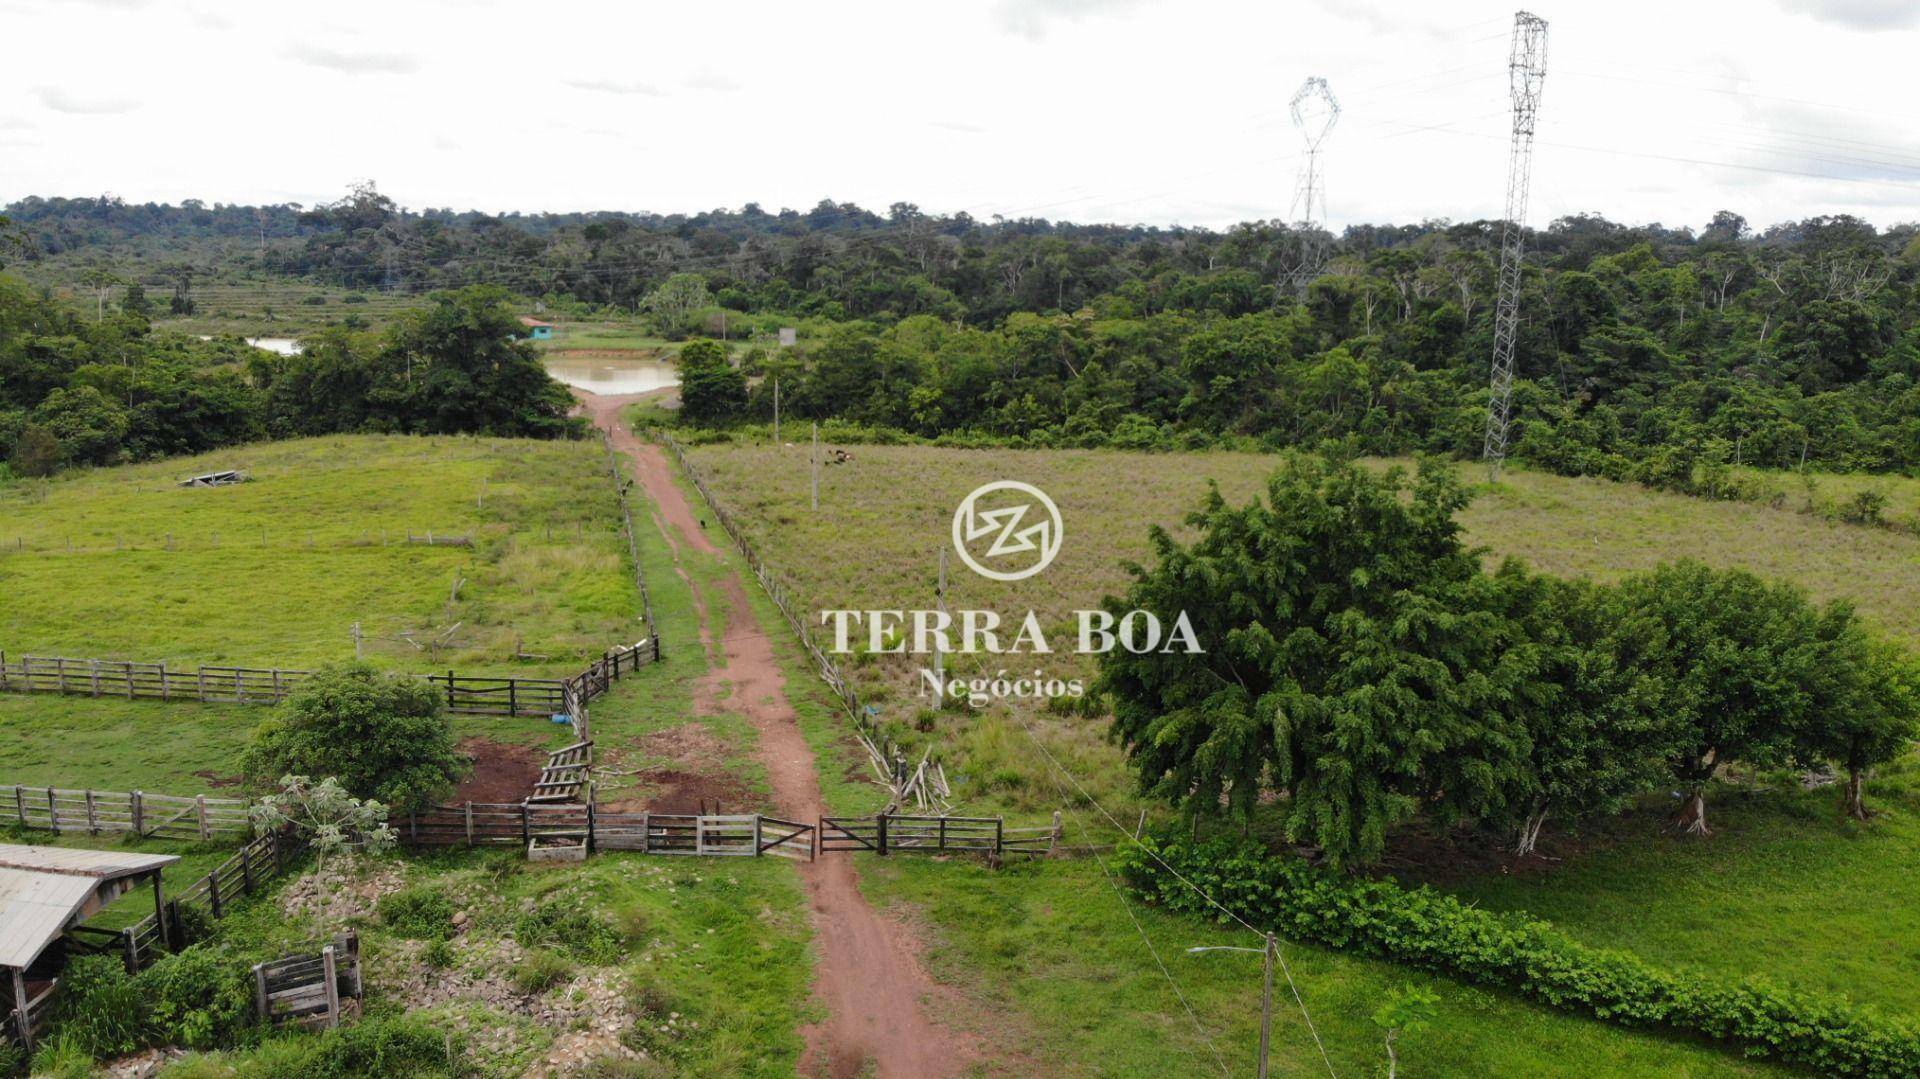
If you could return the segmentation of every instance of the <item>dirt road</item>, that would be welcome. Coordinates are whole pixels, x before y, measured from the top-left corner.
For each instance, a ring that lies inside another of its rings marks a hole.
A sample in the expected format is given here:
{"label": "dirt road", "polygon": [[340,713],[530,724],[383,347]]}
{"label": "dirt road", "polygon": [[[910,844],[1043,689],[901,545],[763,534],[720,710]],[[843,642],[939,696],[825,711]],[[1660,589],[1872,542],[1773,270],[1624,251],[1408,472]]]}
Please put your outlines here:
{"label": "dirt road", "polygon": [[[917,943],[902,924],[875,911],[859,892],[852,856],[836,854],[799,866],[812,917],[817,965],[812,993],[827,1017],[804,1031],[807,1047],[802,1062],[802,1074],[848,1079],[870,1066],[880,1079],[933,1077],[958,1074],[978,1054],[971,1041],[929,1020],[924,1004],[938,993],[917,960]],[[708,644],[709,673],[695,687],[695,706],[705,715],[725,710],[747,716],[759,734],[759,750],[781,815],[808,823],[825,814],[812,752],[799,730],[769,636],[752,613],[742,574],[731,564],[717,582],[728,621],[715,648]],[[687,551],[723,558],[724,553],[673,480],[675,466],[658,446],[639,440],[618,421],[619,409],[638,396],[594,396],[576,392],[594,423],[610,432],[615,448],[634,462],[634,477],[652,503],[655,520],[679,561]],[[702,611],[710,609],[715,598],[682,569]]]}

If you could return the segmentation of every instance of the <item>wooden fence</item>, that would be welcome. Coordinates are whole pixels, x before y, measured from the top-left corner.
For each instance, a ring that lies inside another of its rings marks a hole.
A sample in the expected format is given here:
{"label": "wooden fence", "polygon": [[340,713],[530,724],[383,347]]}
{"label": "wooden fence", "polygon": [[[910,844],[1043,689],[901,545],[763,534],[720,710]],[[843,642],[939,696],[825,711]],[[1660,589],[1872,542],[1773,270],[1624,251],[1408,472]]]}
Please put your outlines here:
{"label": "wooden fence", "polygon": [[341,1016],[341,1000],[361,998],[362,990],[357,933],[350,932],[324,945],[317,954],[292,954],[253,966],[256,1015],[263,1021],[275,1026],[290,1023],[313,1026],[338,1027]]}
{"label": "wooden fence", "polygon": [[[165,663],[24,655],[11,659],[0,650],[0,691],[39,692],[86,696],[250,704],[275,704],[285,699],[311,673],[301,669],[206,666],[189,669],[169,669]],[[419,676],[440,689],[448,711],[458,714],[488,716],[547,716],[560,714],[566,706],[568,680],[460,675],[452,671]],[[604,658],[594,664],[595,669],[609,662]]]}
{"label": "wooden fence", "polygon": [[638,543],[629,501],[626,493],[631,481],[622,475],[617,456],[608,430],[600,429],[601,438],[607,458],[610,478],[621,515],[623,534],[626,540],[636,586],[640,595],[643,619],[654,642],[654,659],[659,660],[658,632],[650,602],[650,595],[644,577],[638,551]]}
{"label": "wooden fence", "polygon": [[333,533],[323,537],[309,531],[273,532],[263,528],[258,530],[210,531],[206,533],[170,532],[141,536],[89,534],[78,539],[70,534],[37,537],[31,541],[22,535],[0,540],[0,556],[83,554],[132,551],[178,552],[235,549],[349,549],[396,545],[447,547],[474,547],[473,533],[430,529],[423,531],[365,530],[358,535]]}
{"label": "wooden fence", "polygon": [[559,846],[582,846],[582,852],[613,851],[704,856],[775,856],[811,861],[815,853],[815,826],[756,814],[681,814],[605,812],[592,805],[525,803],[468,803],[438,806],[392,822],[401,842],[421,846],[522,846],[531,850]]}
{"label": "wooden fence", "polygon": [[10,820],[23,828],[96,835],[117,833],[204,842],[252,835],[252,827],[248,816],[249,802],[237,799],[174,796],[137,791],[122,792],[0,785],[0,820]]}

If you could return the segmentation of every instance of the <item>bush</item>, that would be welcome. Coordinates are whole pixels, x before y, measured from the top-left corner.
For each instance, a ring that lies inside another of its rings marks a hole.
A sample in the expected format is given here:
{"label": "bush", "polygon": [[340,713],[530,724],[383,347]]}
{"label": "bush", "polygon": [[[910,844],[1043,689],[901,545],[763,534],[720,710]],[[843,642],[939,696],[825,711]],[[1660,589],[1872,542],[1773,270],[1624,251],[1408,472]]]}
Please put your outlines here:
{"label": "bush", "polygon": [[509,980],[519,992],[529,995],[539,994],[571,980],[574,972],[573,964],[556,952],[544,949],[536,949],[526,954],[510,971]]}
{"label": "bush", "polygon": [[120,960],[110,955],[88,955],[73,959],[62,978],[61,991],[54,996],[49,1029],[57,1030],[60,1038],[93,1059],[103,1059],[130,1053],[146,1044],[152,1023],[141,991],[126,973]]}
{"label": "bush", "polygon": [[165,956],[133,979],[150,1012],[156,1042],[204,1049],[231,1044],[239,1033],[254,1023],[250,961],[212,943],[188,948],[177,954]]}
{"label": "bush", "polygon": [[[1828,1074],[1883,1077],[1911,1076],[1920,1071],[1920,1027],[1847,1002],[1771,986],[1754,977],[1737,984],[1690,971],[1665,971],[1624,952],[1585,946],[1526,914],[1486,912],[1426,887],[1409,890],[1391,882],[1338,877],[1291,859],[1277,859],[1255,845],[1224,839],[1195,844],[1162,837],[1144,842],[1178,874],[1248,921],[1294,939],[1431,970],[1470,982],[1513,989],[1526,997],[1629,1026],[1670,1029],[1732,1043],[1750,1056],[1763,1056]],[[1129,847],[1116,858],[1129,885],[1166,909],[1219,919],[1218,909],[1167,871],[1140,847]]]}
{"label": "bush", "polygon": [[248,776],[258,783],[270,784],[287,775],[337,778],[350,795],[377,800],[397,813],[423,808],[446,796],[471,765],[456,751],[452,732],[435,689],[426,683],[384,674],[365,664],[353,663],[324,667],[298,686],[276,713],[257,728],[242,761]]}
{"label": "bush", "polygon": [[514,930],[516,942],[526,948],[546,947],[554,949],[581,961],[601,965],[618,962],[623,953],[621,936],[614,926],[591,912],[561,905],[548,905],[524,915],[517,920]]}
{"label": "bush", "polygon": [[377,905],[377,912],[385,925],[399,936],[410,939],[440,941],[453,933],[453,904],[442,894],[429,888],[416,887],[382,896]]}

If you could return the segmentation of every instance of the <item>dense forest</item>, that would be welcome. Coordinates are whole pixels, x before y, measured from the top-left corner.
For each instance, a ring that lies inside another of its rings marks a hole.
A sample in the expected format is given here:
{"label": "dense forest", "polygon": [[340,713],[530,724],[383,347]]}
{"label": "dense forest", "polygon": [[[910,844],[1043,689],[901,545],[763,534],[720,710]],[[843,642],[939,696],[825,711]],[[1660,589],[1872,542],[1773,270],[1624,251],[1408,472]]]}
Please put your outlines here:
{"label": "dense forest", "polygon": [[[1317,445],[1353,453],[1478,452],[1484,416],[1498,222],[1349,227],[1337,237],[1263,221],[1221,231],[938,216],[898,202],[883,214],[825,200],[809,211],[745,209],[687,215],[408,212],[367,184],[324,206],[129,205],[112,199],[29,199],[9,207],[15,261],[74,260],[136,241],[171,255],[147,286],[234,270],[272,273],[335,287],[427,293],[486,281],[561,309],[643,311],[668,338],[715,335],[776,321],[802,326],[800,346],[749,352],[746,380],[706,379],[691,412],[710,425],[769,417],[774,377],[789,415],[839,419],[879,437],[1134,447]],[[1516,397],[1518,456],[1558,471],[1695,487],[1720,464],[1886,471],[1920,469],[1920,225],[1879,230],[1853,217],[1817,217],[1758,230],[1726,211],[1697,231],[1571,216],[1529,233]],[[15,393],[0,409],[40,407]]]}

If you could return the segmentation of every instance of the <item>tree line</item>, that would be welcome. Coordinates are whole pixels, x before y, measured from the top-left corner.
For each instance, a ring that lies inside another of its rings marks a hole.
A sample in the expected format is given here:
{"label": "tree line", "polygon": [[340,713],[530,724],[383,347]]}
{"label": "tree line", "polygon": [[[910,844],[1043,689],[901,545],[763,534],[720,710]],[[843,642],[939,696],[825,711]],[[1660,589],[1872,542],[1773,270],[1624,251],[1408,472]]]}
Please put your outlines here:
{"label": "tree line", "polygon": [[1108,609],[1144,608],[1166,620],[1186,611],[1205,646],[1204,654],[1103,655],[1098,689],[1113,706],[1113,735],[1126,749],[1144,790],[1201,814],[1250,815],[1271,802],[1294,841],[1314,846],[1336,867],[1378,860],[1394,826],[1416,819],[1487,830],[1521,853],[1532,852],[1548,819],[1576,825],[1614,814],[1650,791],[1678,793],[1677,827],[1706,834],[1710,781],[1730,767],[1832,769],[1847,813],[1866,819],[1865,781],[1872,769],[1906,754],[1920,731],[1920,663],[1870,632],[1846,602],[1815,605],[1796,587],[1683,561],[1609,585],[1540,575],[1511,559],[1490,572],[1462,541],[1455,515],[1470,497],[1448,467],[1427,460],[1414,479],[1304,456],[1290,461],[1250,505],[1229,506],[1215,490],[1187,521],[1198,537],[1186,544],[1155,528],[1155,560]]}
{"label": "tree line", "polygon": [[578,434],[580,423],[567,417],[572,398],[547,375],[498,289],[476,287],[436,296],[380,333],[332,329],[308,340],[304,353],[280,357],[232,339],[205,341],[178,334],[154,333],[147,316],[124,308],[93,318],[0,273],[0,458],[15,475],[44,476],[58,469],[195,453],[263,438],[359,431],[554,437]]}

